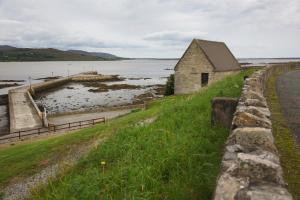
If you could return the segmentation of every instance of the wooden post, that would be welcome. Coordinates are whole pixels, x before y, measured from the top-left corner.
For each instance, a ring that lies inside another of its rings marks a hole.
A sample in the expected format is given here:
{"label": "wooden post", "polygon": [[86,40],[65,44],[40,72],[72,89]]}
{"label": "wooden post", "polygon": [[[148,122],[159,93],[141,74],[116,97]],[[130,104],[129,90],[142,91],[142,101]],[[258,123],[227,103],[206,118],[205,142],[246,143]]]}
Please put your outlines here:
{"label": "wooden post", "polygon": [[92,118],[93,126],[95,123],[94,118],[93,120]]}
{"label": "wooden post", "polygon": [[21,131],[19,129],[19,139],[21,139],[21,133],[20,135]]}
{"label": "wooden post", "polygon": [[69,130],[71,127],[70,126],[70,122],[69,125]]}
{"label": "wooden post", "polygon": [[40,128],[38,128],[38,136],[40,133]]}
{"label": "wooden post", "polygon": [[80,125],[80,129],[81,127],[81,121],[79,123]]}
{"label": "wooden post", "polygon": [[54,125],[53,124],[54,132],[56,132],[56,126]]}

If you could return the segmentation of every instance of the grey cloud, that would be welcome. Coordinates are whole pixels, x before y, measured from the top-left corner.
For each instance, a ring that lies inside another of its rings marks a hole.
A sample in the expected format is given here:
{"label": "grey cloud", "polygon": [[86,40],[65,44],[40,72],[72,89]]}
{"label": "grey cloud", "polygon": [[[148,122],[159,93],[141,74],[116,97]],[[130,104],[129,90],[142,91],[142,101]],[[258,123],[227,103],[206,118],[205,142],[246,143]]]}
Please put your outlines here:
{"label": "grey cloud", "polygon": [[225,0],[200,0],[150,0],[146,1],[134,0],[37,0],[0,0],[0,44],[6,44],[25,47],[52,47],[64,49],[76,48],[86,50],[93,49],[93,51],[108,51],[122,56],[135,57],[179,57],[182,53],[192,38],[200,38],[225,41],[232,49],[234,54],[239,57],[274,57],[299,56],[300,48],[300,25],[300,0]]}
{"label": "grey cloud", "polygon": [[202,37],[206,35],[206,33],[203,33],[195,31],[188,32],[176,31],[163,31],[159,32],[156,32],[148,34],[142,38],[145,40],[156,41],[169,41],[173,42],[175,41],[184,42],[191,41],[193,38]]}

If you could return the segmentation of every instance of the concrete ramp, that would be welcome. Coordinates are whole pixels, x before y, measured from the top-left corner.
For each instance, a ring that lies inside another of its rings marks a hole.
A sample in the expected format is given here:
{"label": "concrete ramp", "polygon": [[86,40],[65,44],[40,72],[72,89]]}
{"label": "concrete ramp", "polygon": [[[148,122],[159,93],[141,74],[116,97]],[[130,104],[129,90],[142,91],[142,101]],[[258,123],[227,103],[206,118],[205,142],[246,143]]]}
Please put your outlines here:
{"label": "concrete ramp", "polygon": [[32,98],[29,93],[27,87],[23,87],[25,88],[16,89],[9,91],[9,103],[10,125],[10,132],[12,133],[21,130],[27,129],[38,128],[43,126],[43,123],[39,112],[36,107],[35,103],[33,102]]}

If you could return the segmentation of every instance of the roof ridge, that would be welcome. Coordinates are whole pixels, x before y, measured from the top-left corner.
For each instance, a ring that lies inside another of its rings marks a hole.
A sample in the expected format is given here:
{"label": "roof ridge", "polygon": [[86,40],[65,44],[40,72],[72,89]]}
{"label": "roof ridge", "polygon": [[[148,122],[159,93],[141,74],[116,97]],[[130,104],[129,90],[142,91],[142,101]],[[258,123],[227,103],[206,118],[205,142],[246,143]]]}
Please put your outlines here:
{"label": "roof ridge", "polygon": [[196,42],[198,46],[203,53],[204,55],[211,65],[213,68],[215,72],[216,68],[216,67],[212,61],[203,48],[202,48],[200,43],[198,42],[201,41],[208,41],[206,40],[194,39]]}
{"label": "roof ridge", "polygon": [[225,44],[225,42],[212,40],[207,40],[194,38],[194,40],[208,42],[221,43]]}

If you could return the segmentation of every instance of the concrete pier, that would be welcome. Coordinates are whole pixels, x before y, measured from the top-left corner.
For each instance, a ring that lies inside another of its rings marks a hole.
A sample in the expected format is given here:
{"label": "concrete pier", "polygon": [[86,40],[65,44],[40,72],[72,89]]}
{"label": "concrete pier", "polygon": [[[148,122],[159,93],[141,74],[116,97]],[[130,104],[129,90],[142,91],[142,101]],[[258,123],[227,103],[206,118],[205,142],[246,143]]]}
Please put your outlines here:
{"label": "concrete pier", "polygon": [[40,128],[44,126],[43,121],[43,113],[39,109],[33,99],[31,95],[52,88],[62,85],[72,81],[103,81],[110,80],[116,77],[111,75],[105,75],[97,74],[97,72],[87,72],[89,73],[84,73],[54,80],[40,83],[33,84],[30,86],[25,86],[10,90],[8,93],[9,109],[10,129],[10,133],[13,133],[22,130],[37,128]]}
{"label": "concrete pier", "polygon": [[21,130],[34,128],[38,128],[43,126],[42,119],[41,119],[39,114],[31,100],[29,95],[28,90],[29,87],[23,87],[23,88],[11,90],[9,92],[9,105],[10,127],[10,133],[12,133]]}

